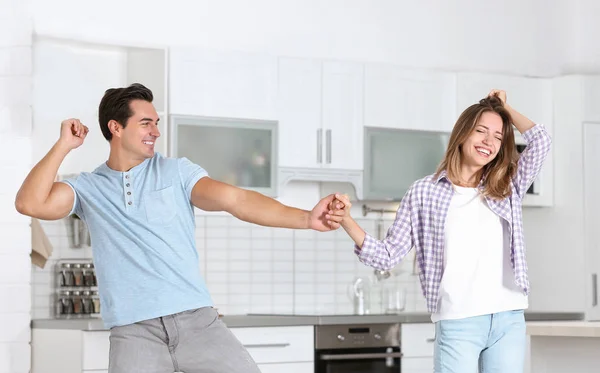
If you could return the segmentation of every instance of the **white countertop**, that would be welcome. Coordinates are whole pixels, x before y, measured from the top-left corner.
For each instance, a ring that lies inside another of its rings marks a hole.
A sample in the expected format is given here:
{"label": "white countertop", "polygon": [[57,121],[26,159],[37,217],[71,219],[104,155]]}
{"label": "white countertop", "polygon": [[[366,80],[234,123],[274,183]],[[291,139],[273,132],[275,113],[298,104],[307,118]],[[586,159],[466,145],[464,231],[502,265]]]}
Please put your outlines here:
{"label": "white countertop", "polygon": [[527,324],[527,334],[533,337],[539,336],[552,337],[575,337],[596,338],[600,338],[600,322],[586,321],[529,321]]}

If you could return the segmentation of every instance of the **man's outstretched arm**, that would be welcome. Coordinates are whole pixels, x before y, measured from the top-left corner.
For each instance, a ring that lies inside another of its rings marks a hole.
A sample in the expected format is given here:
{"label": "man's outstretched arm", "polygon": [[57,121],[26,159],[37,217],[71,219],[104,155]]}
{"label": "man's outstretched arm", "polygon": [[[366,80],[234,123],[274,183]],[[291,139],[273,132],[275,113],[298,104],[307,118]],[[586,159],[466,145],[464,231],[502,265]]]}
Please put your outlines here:
{"label": "man's outstretched arm", "polygon": [[255,192],[236,187],[204,176],[195,185],[192,191],[192,204],[200,209],[207,211],[226,211],[241,220],[264,226],[297,229],[314,229],[320,231],[326,231],[339,228],[340,216],[329,214],[329,204],[334,200],[334,195],[327,196],[318,203],[313,210],[309,211],[287,206],[274,199]]}

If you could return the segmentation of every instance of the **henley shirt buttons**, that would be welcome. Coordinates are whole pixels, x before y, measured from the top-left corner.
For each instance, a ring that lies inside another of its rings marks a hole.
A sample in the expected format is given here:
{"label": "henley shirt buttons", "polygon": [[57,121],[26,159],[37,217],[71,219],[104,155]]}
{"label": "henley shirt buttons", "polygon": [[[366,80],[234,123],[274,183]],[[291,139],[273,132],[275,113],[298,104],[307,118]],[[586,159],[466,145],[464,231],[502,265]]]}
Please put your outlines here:
{"label": "henley shirt buttons", "polygon": [[133,203],[130,201],[129,200],[128,205],[131,205]]}
{"label": "henley shirt buttons", "polygon": [[127,182],[126,187],[129,187],[131,185],[128,183]]}
{"label": "henley shirt buttons", "polygon": [[131,191],[130,193],[128,190],[127,195],[131,195]]}

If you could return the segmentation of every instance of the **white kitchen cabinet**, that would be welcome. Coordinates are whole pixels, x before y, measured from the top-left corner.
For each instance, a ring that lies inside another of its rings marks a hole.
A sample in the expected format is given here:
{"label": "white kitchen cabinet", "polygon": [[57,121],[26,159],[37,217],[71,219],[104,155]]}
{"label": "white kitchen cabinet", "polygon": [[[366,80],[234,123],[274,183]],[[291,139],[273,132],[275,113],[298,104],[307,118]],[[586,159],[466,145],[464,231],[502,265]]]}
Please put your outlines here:
{"label": "white kitchen cabinet", "polygon": [[261,372],[262,373],[314,373],[314,362],[301,362],[299,363],[293,363],[271,364],[257,364]]}
{"label": "white kitchen cabinet", "polygon": [[367,64],[365,68],[365,126],[389,128],[440,131],[450,132],[457,118],[456,109],[456,75],[453,73],[402,68],[397,66],[378,64]]}
{"label": "white kitchen cabinet", "polygon": [[108,370],[109,350],[109,331],[90,331],[59,329],[33,329],[32,330],[32,362],[31,373],[65,373],[100,372]]}
{"label": "white kitchen cabinet", "polygon": [[169,68],[170,112],[179,115],[194,115],[216,117],[276,120],[277,70],[277,58],[272,56],[238,52],[225,52],[183,47],[175,47],[170,50],[169,57]]}
{"label": "white kitchen cabinet", "polygon": [[314,362],[314,326],[291,326],[289,327],[255,327],[233,328],[230,329],[233,333],[244,346],[250,354],[257,364],[286,363],[309,362]]}
{"label": "white kitchen cabinet", "polygon": [[401,364],[401,369],[402,373],[429,373],[433,372],[433,358],[403,358]]}
{"label": "white kitchen cabinet", "polygon": [[320,61],[285,58],[281,58],[279,61],[278,94],[279,140],[279,166],[286,167],[317,168],[321,166],[323,158],[323,143],[321,117],[322,95],[321,84],[322,78]]}
{"label": "white kitchen cabinet", "polygon": [[279,163],[281,167],[324,169],[335,169],[358,170],[362,169],[363,125],[363,65],[347,62],[336,62],[291,58],[280,58],[279,63],[278,94],[279,132],[280,136]]}
{"label": "white kitchen cabinet", "polygon": [[401,365],[403,373],[418,373],[433,372],[433,367],[434,346],[435,338],[435,325],[432,323],[410,323],[401,325],[401,335],[402,357]]}
{"label": "white kitchen cabinet", "polygon": [[[105,330],[97,331],[87,331],[67,329],[43,329],[33,328],[32,333],[32,373],[98,373],[108,371],[110,343],[109,338],[110,332]],[[246,348],[263,373],[286,371],[301,373],[312,373],[314,369],[314,326],[292,326],[288,327],[263,327],[229,328]]]}

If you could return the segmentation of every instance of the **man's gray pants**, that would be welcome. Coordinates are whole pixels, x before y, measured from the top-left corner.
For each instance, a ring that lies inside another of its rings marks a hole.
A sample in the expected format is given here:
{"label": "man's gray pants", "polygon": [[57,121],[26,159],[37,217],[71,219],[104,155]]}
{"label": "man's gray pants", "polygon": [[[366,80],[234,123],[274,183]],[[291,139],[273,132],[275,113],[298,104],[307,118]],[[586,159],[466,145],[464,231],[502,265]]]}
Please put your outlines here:
{"label": "man's gray pants", "polygon": [[206,307],[136,323],[112,328],[110,334],[109,373],[172,373],[176,372],[191,373],[261,373],[256,364],[240,342],[218,317],[217,309]]}

